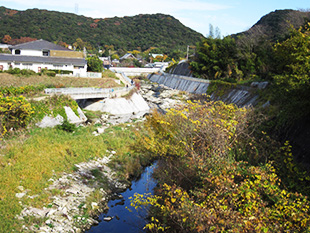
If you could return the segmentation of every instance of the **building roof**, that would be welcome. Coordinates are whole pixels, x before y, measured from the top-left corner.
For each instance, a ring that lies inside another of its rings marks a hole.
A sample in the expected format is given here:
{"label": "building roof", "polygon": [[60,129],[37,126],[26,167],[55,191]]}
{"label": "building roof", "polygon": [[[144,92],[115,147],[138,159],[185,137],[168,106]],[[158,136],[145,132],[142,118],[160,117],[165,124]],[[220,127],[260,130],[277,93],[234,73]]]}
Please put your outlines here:
{"label": "building roof", "polygon": [[0,48],[5,49],[9,48],[11,46],[7,44],[0,44]]}
{"label": "building roof", "polygon": [[44,40],[40,39],[40,40],[33,41],[21,44],[20,44],[13,46],[9,47],[12,49],[19,49],[36,50],[40,50],[38,51],[45,50],[56,50],[73,51],[69,49]]}
{"label": "building roof", "polygon": [[158,56],[163,56],[163,54],[151,54],[152,57],[155,58]]}
{"label": "building roof", "polygon": [[83,66],[86,64],[86,60],[83,58],[72,58],[58,57],[54,57],[34,56],[26,56],[20,55],[4,54],[0,54],[0,61],[13,62],[23,62],[32,63],[36,63],[59,64],[70,65],[72,64],[78,66]]}
{"label": "building roof", "polygon": [[134,55],[130,53],[126,53],[125,55],[120,58],[120,60],[129,59],[127,58],[132,58],[136,59]]}

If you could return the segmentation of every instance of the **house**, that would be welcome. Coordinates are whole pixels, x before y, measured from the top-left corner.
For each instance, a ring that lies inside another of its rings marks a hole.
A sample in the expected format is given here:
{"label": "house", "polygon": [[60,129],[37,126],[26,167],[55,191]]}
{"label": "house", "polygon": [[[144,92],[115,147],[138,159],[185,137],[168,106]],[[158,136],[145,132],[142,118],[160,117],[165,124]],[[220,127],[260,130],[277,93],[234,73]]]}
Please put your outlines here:
{"label": "house", "polygon": [[42,40],[38,40],[17,45],[10,47],[11,54],[0,54],[0,70],[7,70],[11,68],[29,69],[40,73],[42,69],[61,70],[72,71],[74,76],[86,76],[87,68],[87,63],[83,54],[83,52],[79,52],[75,51],[69,49],[55,44],[41,39]]}
{"label": "house", "polygon": [[120,61],[128,59],[136,59],[136,58],[133,54],[129,53],[127,53],[119,59]]}
{"label": "house", "polygon": [[103,63],[103,65],[105,69],[109,69],[111,65],[110,57],[99,57],[99,58]]}
{"label": "house", "polygon": [[157,56],[162,57],[165,55],[161,54],[151,54],[153,53],[150,54],[152,58],[156,58]]}
{"label": "house", "polygon": [[0,49],[4,49],[2,50],[6,49],[9,49],[10,45],[4,44],[0,44]]}
{"label": "house", "polygon": [[111,65],[115,67],[119,65],[117,64],[120,64],[120,61],[118,59],[114,59],[113,58],[112,63]]}

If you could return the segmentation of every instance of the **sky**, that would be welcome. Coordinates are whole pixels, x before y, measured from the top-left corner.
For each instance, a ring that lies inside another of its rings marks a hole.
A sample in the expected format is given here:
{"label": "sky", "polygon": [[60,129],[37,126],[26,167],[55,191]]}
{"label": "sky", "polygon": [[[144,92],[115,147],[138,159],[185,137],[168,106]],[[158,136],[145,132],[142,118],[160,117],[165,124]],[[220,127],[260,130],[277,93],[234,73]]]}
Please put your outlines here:
{"label": "sky", "polygon": [[255,24],[261,17],[273,11],[282,9],[305,10],[310,10],[310,0],[155,0],[85,0],[0,0],[0,5],[12,9],[23,10],[36,8],[64,12],[73,13],[94,18],[108,18],[116,16],[120,17],[127,16],[132,16],[140,14],[150,14],[161,13],[171,15],[180,21],[181,23],[206,36],[209,34],[210,23],[214,28],[218,27],[222,36],[226,36],[232,34],[245,31]]}

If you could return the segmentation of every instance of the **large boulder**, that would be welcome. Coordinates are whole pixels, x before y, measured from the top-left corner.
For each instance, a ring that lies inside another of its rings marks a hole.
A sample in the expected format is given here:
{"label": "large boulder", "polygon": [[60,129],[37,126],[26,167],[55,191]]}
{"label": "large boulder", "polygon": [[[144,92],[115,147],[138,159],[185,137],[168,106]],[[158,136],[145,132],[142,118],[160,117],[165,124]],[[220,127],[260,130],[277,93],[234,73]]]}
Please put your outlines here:
{"label": "large boulder", "polygon": [[[87,121],[87,119],[85,115],[82,110],[78,107],[78,112],[79,116],[76,115],[70,107],[66,107],[66,106],[64,107],[68,121],[73,124],[79,124],[83,123]],[[64,121],[64,117],[58,115],[55,117],[49,116],[45,116],[42,121],[36,124],[38,127],[43,128],[51,127],[52,128],[58,125],[62,125]]]}
{"label": "large boulder", "polygon": [[62,116],[58,115],[55,117],[49,116],[45,116],[42,120],[42,121],[36,124],[38,127],[43,128],[48,128],[48,127],[52,128],[58,125],[60,125],[64,122],[64,118]]}
{"label": "large boulder", "polygon": [[123,117],[127,116],[128,119],[124,121],[126,121],[131,118],[137,118],[142,116],[150,111],[150,107],[144,99],[140,94],[135,93],[129,98],[109,98],[92,103],[85,107],[86,110],[96,111],[100,111],[106,113],[108,113],[115,116]]}
{"label": "large boulder", "polygon": [[68,121],[71,123],[76,124],[80,124],[86,121],[87,119],[85,115],[79,107],[78,108],[78,112],[79,116],[76,115],[73,110],[69,107],[64,106],[66,107],[64,107],[67,117]]}

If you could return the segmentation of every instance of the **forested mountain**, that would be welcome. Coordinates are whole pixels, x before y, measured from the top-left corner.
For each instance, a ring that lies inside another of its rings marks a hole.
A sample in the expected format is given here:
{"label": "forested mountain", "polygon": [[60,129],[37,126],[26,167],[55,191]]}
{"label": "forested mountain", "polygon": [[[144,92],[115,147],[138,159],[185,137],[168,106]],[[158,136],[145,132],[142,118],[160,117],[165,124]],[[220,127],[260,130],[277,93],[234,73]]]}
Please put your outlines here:
{"label": "forested mountain", "polygon": [[113,45],[115,49],[133,50],[139,47],[143,50],[153,47],[162,48],[169,51],[181,48],[186,51],[186,45],[195,45],[203,36],[199,33],[185,26],[172,16],[161,14],[143,15],[139,15],[131,17],[120,17],[97,19],[81,16],[75,14],[35,9],[31,9],[24,11],[11,10],[4,7],[0,7],[0,39],[7,35],[12,38],[29,37],[51,41],[62,41],[68,44],[72,44],[79,38],[86,42],[90,43],[93,47],[98,48],[98,46]]}
{"label": "forested mountain", "polygon": [[244,32],[233,35],[231,36],[235,38],[238,37],[245,36],[249,38],[256,38],[256,40],[263,37],[263,38],[271,41],[272,42],[282,41],[289,35],[291,26],[292,26],[296,29],[310,21],[310,11],[284,10],[276,10],[264,16],[255,24],[248,30]]}
{"label": "forested mountain", "polygon": [[[222,39],[210,37],[203,39],[196,48],[196,54],[191,65],[192,70],[195,76],[208,79],[225,79],[240,80],[257,78],[264,79],[271,79],[273,74],[282,74],[285,65],[289,65],[289,63],[285,64],[280,62],[286,60],[288,56],[280,55],[276,59],[275,50],[275,46],[290,38],[291,36],[302,35],[302,32],[308,31],[310,19],[310,12],[290,10],[277,10],[264,16],[254,25],[247,31],[229,36]],[[307,44],[296,44],[297,48],[301,49],[304,46],[309,46]]]}

